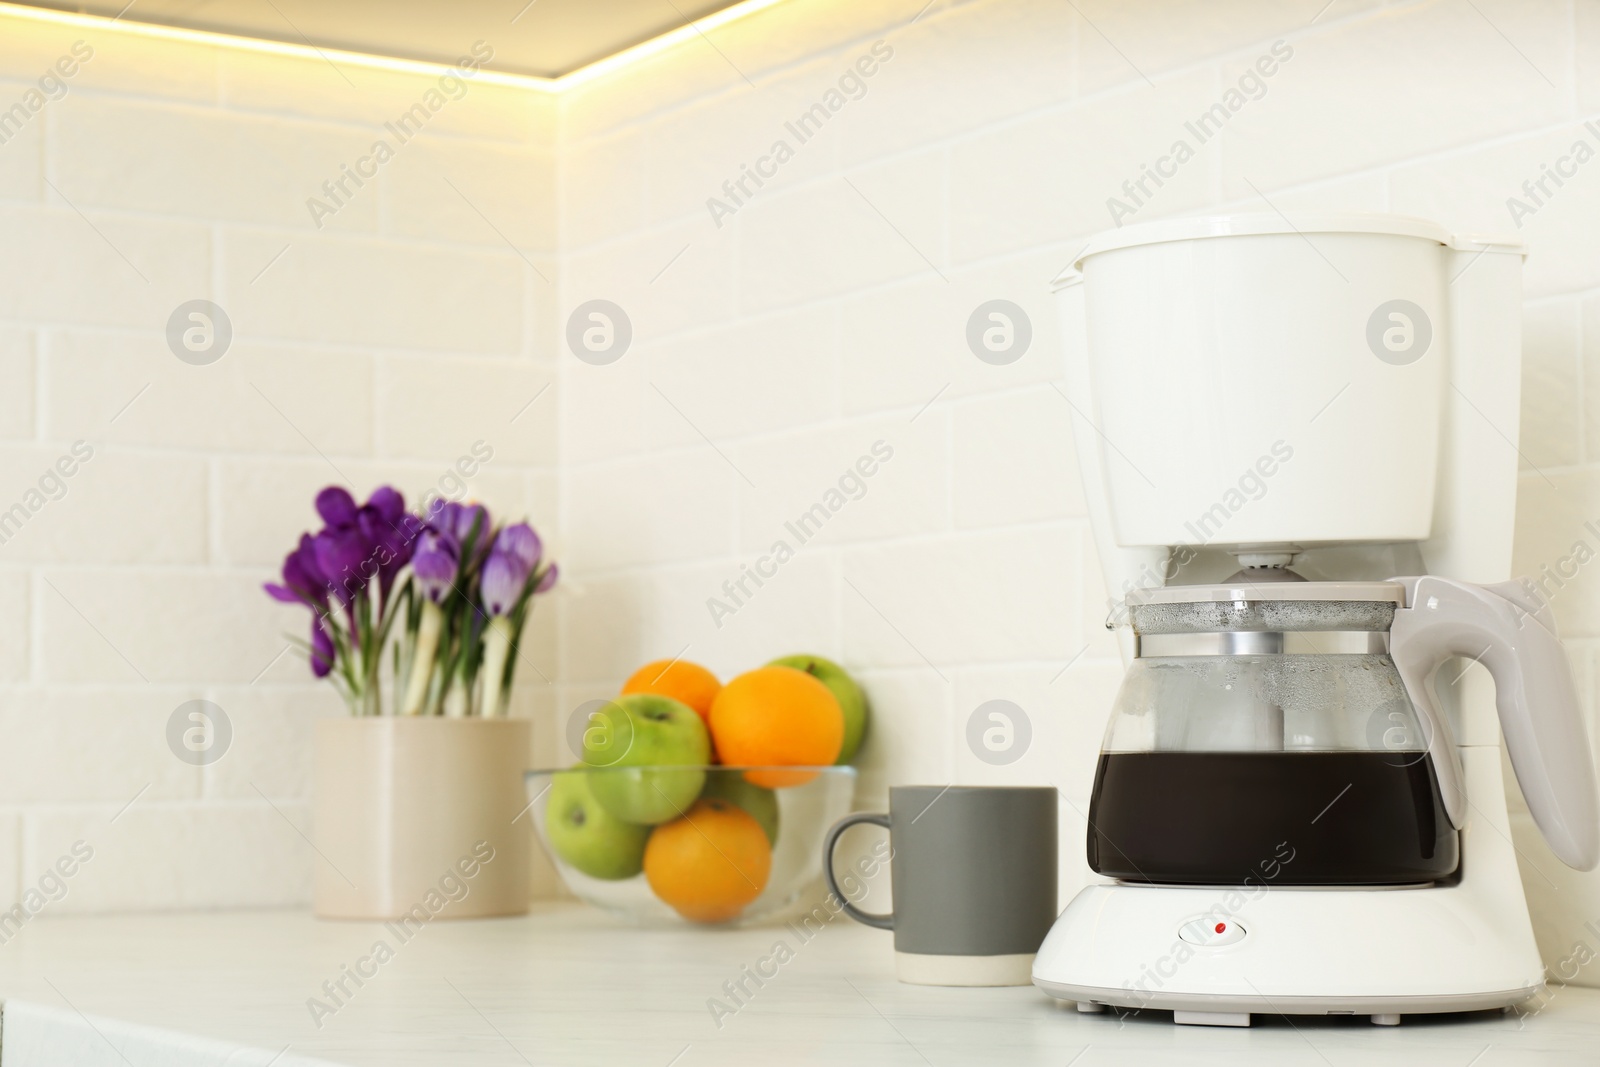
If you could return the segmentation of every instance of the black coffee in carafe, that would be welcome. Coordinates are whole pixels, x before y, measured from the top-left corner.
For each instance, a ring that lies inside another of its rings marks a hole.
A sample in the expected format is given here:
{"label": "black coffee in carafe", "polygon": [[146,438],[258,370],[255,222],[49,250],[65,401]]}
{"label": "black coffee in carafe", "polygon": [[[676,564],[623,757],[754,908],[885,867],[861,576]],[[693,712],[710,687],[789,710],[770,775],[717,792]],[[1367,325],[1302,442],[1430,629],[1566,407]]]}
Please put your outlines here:
{"label": "black coffee in carafe", "polygon": [[1096,873],[1127,881],[1188,884],[1351,885],[1431,882],[1453,875],[1459,863],[1459,838],[1447,816],[1431,757],[1421,752],[1351,751],[1230,752],[1150,751],[1101,754],[1089,812],[1088,863]]}

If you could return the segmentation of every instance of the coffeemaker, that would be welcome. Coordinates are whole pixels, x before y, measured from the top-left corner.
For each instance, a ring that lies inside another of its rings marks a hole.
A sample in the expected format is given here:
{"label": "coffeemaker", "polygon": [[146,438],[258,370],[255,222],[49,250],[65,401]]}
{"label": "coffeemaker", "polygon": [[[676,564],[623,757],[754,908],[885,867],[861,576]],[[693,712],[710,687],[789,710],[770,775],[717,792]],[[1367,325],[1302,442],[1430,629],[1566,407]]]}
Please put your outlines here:
{"label": "coffeemaker", "polygon": [[1097,877],[1064,910],[1035,958],[1034,984],[1084,1011],[1168,1009],[1178,1023],[1248,1026],[1252,1013],[1356,1015],[1390,1026],[1406,1015],[1509,1007],[1538,993],[1543,982],[1503,796],[1501,736],[1533,819],[1558,858],[1583,871],[1600,862],[1600,805],[1577,693],[1548,603],[1509,574],[1518,456],[1522,247],[1515,242],[1454,234],[1424,219],[1348,213],[1311,216],[1236,215],[1129,226],[1095,238],[1055,283],[1068,356],[1066,390],[1093,535],[1127,672],[1109,719],[1087,815],[1087,862]]}

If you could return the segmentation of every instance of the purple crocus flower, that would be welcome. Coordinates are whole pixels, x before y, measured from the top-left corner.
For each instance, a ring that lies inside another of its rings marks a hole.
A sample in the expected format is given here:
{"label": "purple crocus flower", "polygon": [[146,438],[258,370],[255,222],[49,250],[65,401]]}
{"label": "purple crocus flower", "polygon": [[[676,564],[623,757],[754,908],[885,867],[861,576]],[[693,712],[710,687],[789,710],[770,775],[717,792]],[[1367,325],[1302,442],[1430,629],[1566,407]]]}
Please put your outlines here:
{"label": "purple crocus flower", "polygon": [[335,646],[332,638],[323,622],[321,615],[314,615],[312,621],[310,662],[315,676],[321,678],[329,674],[333,666],[335,655]]}
{"label": "purple crocus flower", "polygon": [[417,543],[416,551],[410,562],[420,590],[431,602],[438,603],[453,581],[457,570],[457,548],[447,537],[435,530],[430,529],[423,532]]}
{"label": "purple crocus flower", "polygon": [[355,525],[345,527],[324,529],[313,538],[316,561],[319,569],[326,578],[331,592],[341,605],[348,605],[371,577],[368,571],[375,565],[369,562],[371,547],[367,540]]}
{"label": "purple crocus flower", "polygon": [[480,551],[485,547],[491,523],[487,510],[480,504],[466,505],[454,502],[444,503],[430,518],[429,524],[452,539],[459,547],[473,531],[474,525],[478,523],[478,539],[477,546]]}
{"label": "purple crocus flower", "polygon": [[395,539],[393,546],[397,553],[397,568],[411,561],[418,547],[421,536],[429,530],[420,518],[410,514],[403,514],[395,527]]}
{"label": "purple crocus flower", "polygon": [[558,580],[559,568],[557,564],[552,563],[540,578],[534,590],[536,594],[542,594],[554,587]]}
{"label": "purple crocus flower", "polygon": [[442,498],[436,497],[429,502],[422,518],[427,525],[443,532],[449,532],[444,517],[451,503]]}
{"label": "purple crocus flower", "polygon": [[515,555],[497,550],[490,554],[481,571],[480,585],[484,606],[492,616],[506,615],[515,605],[527,581],[529,572]]}
{"label": "purple crocus flower", "polygon": [[399,556],[396,568],[408,561],[415,549],[417,540],[427,524],[420,518],[405,511],[404,495],[390,486],[383,486],[373,492],[366,507],[375,511],[389,531],[389,543]]}
{"label": "purple crocus flower", "polygon": [[456,528],[463,506],[453,501],[438,503],[428,520],[431,525],[453,541],[457,540]]}
{"label": "purple crocus flower", "polygon": [[385,522],[393,526],[398,526],[405,512],[404,496],[391,486],[382,486],[373,491],[366,506],[375,509]]}
{"label": "purple crocus flower", "polygon": [[318,493],[315,502],[316,510],[328,526],[335,527],[350,525],[355,522],[357,508],[353,498],[345,489],[335,486],[329,486]]}
{"label": "purple crocus flower", "polygon": [[387,546],[391,539],[398,540],[394,528],[373,505],[365,505],[357,510],[355,526],[364,541],[374,547]]}
{"label": "purple crocus flower", "polygon": [[542,541],[530,525],[524,522],[508,526],[501,530],[495,541],[494,552],[508,553],[518,560],[526,573],[531,574],[536,568],[542,554]]}
{"label": "purple crocus flower", "polygon": [[326,607],[328,582],[317,564],[313,538],[308,534],[302,534],[297,548],[285,557],[282,569],[283,584],[265,583],[264,589],[276,600],[292,603],[307,603],[317,607]]}
{"label": "purple crocus flower", "polygon": [[394,507],[393,501],[386,500],[381,505],[370,503],[358,509],[356,526],[368,547],[370,556],[360,571],[364,579],[375,572],[380,581],[380,597],[385,601],[397,574],[411,558],[415,544],[416,532],[420,527],[416,519],[403,513],[403,499],[390,488],[389,492],[402,510],[392,518],[386,513],[386,509]]}
{"label": "purple crocus flower", "polygon": [[487,543],[487,535],[491,522],[486,507],[480,504],[471,504],[458,506],[455,535],[463,543],[477,525],[480,543]]}
{"label": "purple crocus flower", "polygon": [[399,571],[408,562],[420,523],[405,514],[403,496],[391,486],[381,486],[372,493],[367,504],[359,507],[344,488],[330,485],[316,495],[316,509],[327,525],[313,538],[315,566],[340,603],[348,605],[375,574],[380,580],[380,598],[385,600]]}

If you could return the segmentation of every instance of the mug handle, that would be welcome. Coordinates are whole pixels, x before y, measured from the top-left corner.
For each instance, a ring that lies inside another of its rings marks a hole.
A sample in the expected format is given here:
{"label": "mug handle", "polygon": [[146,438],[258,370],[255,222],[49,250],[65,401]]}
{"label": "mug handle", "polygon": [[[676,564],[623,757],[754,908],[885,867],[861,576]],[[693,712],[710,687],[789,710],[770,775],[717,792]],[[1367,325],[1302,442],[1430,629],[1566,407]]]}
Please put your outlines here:
{"label": "mug handle", "polygon": [[875,914],[862,911],[852,904],[841,890],[834,876],[833,861],[837,843],[843,832],[854,825],[863,824],[876,825],[888,830],[891,826],[888,814],[863,812],[849,815],[837,822],[828,832],[823,847],[825,880],[829,889],[840,902],[844,913],[856,921],[879,929],[892,930],[894,926],[893,913]]}

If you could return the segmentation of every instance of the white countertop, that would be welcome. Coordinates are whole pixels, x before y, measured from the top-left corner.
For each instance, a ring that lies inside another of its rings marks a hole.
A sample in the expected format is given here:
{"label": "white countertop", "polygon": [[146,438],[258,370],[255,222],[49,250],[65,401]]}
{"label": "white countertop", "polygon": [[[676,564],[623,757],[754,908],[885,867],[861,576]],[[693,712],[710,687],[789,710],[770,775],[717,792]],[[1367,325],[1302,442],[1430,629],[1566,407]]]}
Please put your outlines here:
{"label": "white countertop", "polygon": [[[804,943],[784,926],[745,930],[627,929],[587,907],[546,905],[524,919],[432,923],[418,932],[360,988],[318,1029],[306,1001],[382,939],[397,942],[380,924],[319,922],[300,912],[238,912],[37,919],[0,948],[0,994],[5,1000],[3,1067],[183,1067],[195,1063],[289,1067],[322,1060],[347,1065],[506,1067],[527,1064],[768,1067],[780,1063],[870,1064],[876,1067],[1011,1063],[1062,1065],[1260,1062],[1331,1067],[1377,1064],[1447,1064],[1463,1067],[1600,1062],[1600,990],[1555,988],[1542,1011],[1525,1018],[1499,1013],[1407,1018],[1399,1028],[1375,1028],[1365,1020],[1259,1019],[1251,1030],[1175,1027],[1164,1012],[1119,1021],[1114,1015],[1082,1016],[1031,988],[955,989],[904,986],[894,979],[890,935],[838,919]],[[707,999],[730,1000],[721,988],[783,939],[795,954],[739,1011],[715,1024]]]}

